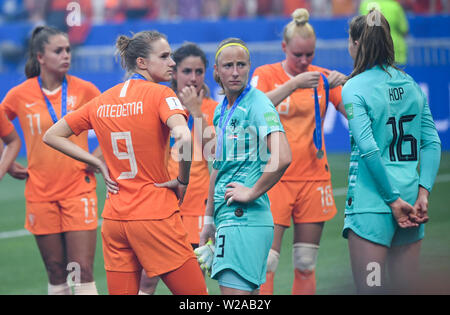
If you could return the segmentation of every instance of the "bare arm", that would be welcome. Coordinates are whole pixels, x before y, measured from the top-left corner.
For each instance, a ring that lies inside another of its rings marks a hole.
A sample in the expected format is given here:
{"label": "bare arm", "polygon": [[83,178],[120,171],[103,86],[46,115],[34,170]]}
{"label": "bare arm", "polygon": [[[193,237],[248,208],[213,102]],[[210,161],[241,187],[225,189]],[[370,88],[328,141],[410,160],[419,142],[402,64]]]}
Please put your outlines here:
{"label": "bare arm", "polygon": [[191,134],[184,117],[180,114],[177,114],[170,116],[166,123],[169,128],[170,128],[172,137],[175,139],[175,146],[180,151],[177,157],[180,157],[178,170],[179,170],[177,178],[164,183],[155,183],[155,186],[172,189],[175,193],[178,199],[178,204],[181,205],[183,201],[189,181],[191,161],[192,161],[192,143]]}
{"label": "bare arm", "polygon": [[[209,143],[215,139],[215,135],[213,131],[213,128],[209,126],[206,120],[203,115],[201,108],[204,96],[204,90],[202,89],[198,95],[194,86],[189,86],[191,87],[185,86],[179,93],[179,97],[184,106],[187,108],[190,114],[194,120],[194,136],[197,141],[202,144],[202,152],[205,152],[205,146]],[[209,160],[209,156],[205,156],[205,159]]]}
{"label": "bare arm", "polygon": [[337,111],[339,111],[346,119],[347,117],[347,116],[344,104],[342,103],[344,102],[340,102],[337,107]]}
{"label": "bare arm", "polygon": [[217,176],[218,170],[212,168],[210,175],[210,180],[208,194],[207,204],[206,206],[204,227],[200,235],[199,247],[203,245],[210,239],[215,243],[215,226],[213,221],[214,211],[214,200],[215,184]]}
{"label": "bare arm", "polygon": [[180,114],[175,114],[170,117],[167,121],[167,125],[170,129],[173,137],[178,148],[181,148],[182,150],[179,155],[181,158],[179,162],[179,173],[178,178],[181,182],[185,183],[189,183],[189,177],[190,167],[192,159],[192,145],[191,134],[186,122],[185,118]]}
{"label": "bare arm", "polygon": [[263,173],[252,188],[248,188],[236,183],[231,183],[227,185],[228,188],[225,193],[225,199],[229,205],[230,204],[235,201],[245,203],[250,202],[258,198],[269,190],[274,185],[278,182],[290,164],[292,160],[291,150],[284,132],[273,132],[267,136],[267,145],[271,154],[268,162],[266,165]]}
{"label": "bare arm", "polygon": [[310,71],[308,72],[304,72],[299,74],[273,90],[266,93],[266,96],[271,100],[275,107],[277,106],[285,99],[289,96],[296,90],[300,88],[313,88],[318,86],[319,79],[320,77],[320,73],[315,71]]}
{"label": "bare arm", "polygon": [[73,133],[71,129],[65,120],[62,119],[48,129],[43,138],[44,143],[61,152],[77,160],[88,164],[95,168],[99,169],[104,178],[108,191],[112,193],[118,193],[118,185],[109,176],[109,172],[105,163],[98,158],[83,149],[68,139]]}
{"label": "bare arm", "polygon": [[[21,145],[21,141],[19,136],[15,130],[14,130],[6,136],[1,139],[0,142],[0,181],[8,170],[13,164],[20,150]],[[3,150],[3,140],[6,146]]]}

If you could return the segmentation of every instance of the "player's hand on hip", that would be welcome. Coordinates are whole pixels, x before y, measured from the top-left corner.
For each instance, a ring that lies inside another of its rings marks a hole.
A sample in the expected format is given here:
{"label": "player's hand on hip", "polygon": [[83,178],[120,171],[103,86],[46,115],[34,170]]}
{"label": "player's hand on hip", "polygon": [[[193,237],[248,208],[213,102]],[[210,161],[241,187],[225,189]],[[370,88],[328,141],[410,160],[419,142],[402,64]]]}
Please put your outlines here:
{"label": "player's hand on hip", "polygon": [[224,197],[227,203],[227,205],[231,205],[234,202],[246,203],[250,202],[254,200],[252,192],[252,189],[235,182],[233,182],[226,185],[227,189],[226,189]]}
{"label": "player's hand on hip", "polygon": [[294,79],[296,82],[297,89],[298,88],[304,89],[309,88],[316,88],[318,85],[320,77],[320,72],[314,71],[307,71],[309,72],[305,72],[301,73],[294,77]]}
{"label": "player's hand on hip", "polygon": [[98,168],[104,179],[107,189],[107,191],[113,194],[117,194],[119,190],[119,187],[117,183],[111,179],[109,175],[109,171],[105,163],[104,162],[100,162],[102,163],[98,166]]}
{"label": "player's hand on hip", "polygon": [[168,188],[174,191],[177,197],[179,207],[182,203],[187,189],[187,185],[183,185],[176,179],[162,183],[157,183],[153,184],[157,187],[162,188]]}
{"label": "player's hand on hip", "polygon": [[20,164],[16,162],[13,162],[8,170],[8,174],[14,178],[16,179],[23,180],[27,178],[28,176],[28,169]]}
{"label": "player's hand on hip", "polygon": [[418,227],[417,219],[418,220],[416,213],[416,209],[408,203],[400,198],[390,204],[391,210],[392,208],[392,213],[399,226],[402,228]]}

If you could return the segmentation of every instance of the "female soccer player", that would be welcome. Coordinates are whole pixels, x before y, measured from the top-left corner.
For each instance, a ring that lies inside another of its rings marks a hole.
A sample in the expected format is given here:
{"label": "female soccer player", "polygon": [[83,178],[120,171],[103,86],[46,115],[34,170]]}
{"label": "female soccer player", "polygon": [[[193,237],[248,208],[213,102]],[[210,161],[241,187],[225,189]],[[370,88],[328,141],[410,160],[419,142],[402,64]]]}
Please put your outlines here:
{"label": "female soccer player", "polygon": [[[357,292],[365,294],[374,293],[386,293],[389,288],[395,293],[412,293],[416,288],[421,240],[424,236],[424,224],[428,219],[428,197],[433,185],[440,163],[440,142],[425,95],[413,79],[395,66],[393,44],[389,29],[389,24],[379,11],[374,10],[367,15],[355,17],[351,22],[349,32],[349,52],[354,60],[354,69],[343,89],[342,93],[349,123],[352,145],[349,174],[349,187],[347,195],[343,234],[348,240],[353,275]],[[419,175],[417,171],[418,165],[420,169]],[[389,273],[389,279],[385,276]]]}
{"label": "female soccer player", "polygon": [[[171,57],[171,49],[164,34],[154,31],[142,31],[130,38],[124,35],[119,36],[116,42],[123,66],[131,76],[126,82],[116,85],[88,103],[81,109],[67,116],[52,127],[43,138],[46,143],[66,154],[100,169],[108,189],[108,195],[102,215],[104,219],[102,226],[103,249],[109,294],[138,294],[142,268],[146,271],[148,277],[160,276],[174,294],[206,294],[206,284],[189,241],[178,210],[189,182],[191,135],[186,122],[186,113],[172,89],[157,83],[171,80],[175,63]],[[68,140],[70,136],[92,128],[96,131],[107,168],[102,161]],[[178,177],[171,181],[165,162],[170,132],[183,152],[180,159]]]}
{"label": "female soccer player", "polygon": [[328,165],[323,134],[323,122],[329,100],[341,113],[346,114],[341,99],[341,85],[345,76],[335,71],[331,71],[311,64],[314,57],[316,38],[313,27],[308,23],[310,13],[305,9],[297,9],[292,13],[293,20],[284,27],[283,41],[281,45],[286,57],[282,62],[262,66],[256,69],[253,75],[252,84],[265,93],[270,98],[277,109],[292,151],[293,161],[281,179],[268,193],[275,224],[274,241],[268,257],[268,266],[267,281],[261,288],[261,294],[274,294],[274,277],[278,263],[284,231],[291,226],[291,217],[294,223],[293,262],[295,270],[292,294],[314,294],[316,290],[315,270],[321,235],[325,222],[333,218],[336,212],[332,190],[330,169]]}
{"label": "female soccer player", "polygon": [[[0,107],[0,181],[8,171],[18,154],[20,150],[21,144],[21,140],[15,129],[13,125],[7,118],[2,107]],[[3,142],[6,144],[5,149]]]}
{"label": "female soccer player", "polygon": [[[212,144],[214,139],[213,118],[217,102],[209,97],[209,90],[204,81],[208,61],[204,52],[195,43],[186,43],[176,50],[173,55],[174,62],[176,63],[171,84],[187,111],[188,117],[188,125],[191,130],[193,141],[193,157],[191,165],[189,183],[180,211],[183,221],[188,233],[189,241],[194,249],[198,247],[201,231],[203,227],[203,220],[208,192],[209,182],[208,155]],[[154,294],[158,278],[148,279],[143,271],[140,294]],[[177,151],[173,149],[168,161],[169,176],[174,179],[178,173]]]}
{"label": "female soccer player", "polygon": [[[221,104],[217,106],[214,117],[214,124],[216,131],[216,156],[210,178],[210,185],[204,225],[199,244],[204,245],[208,239],[215,241],[215,251],[212,266],[212,277],[218,281],[222,294],[257,294],[259,287],[265,280],[267,257],[273,238],[273,223],[267,191],[279,180],[291,161],[291,152],[276,110],[268,98],[261,92],[248,84],[250,68],[250,55],[246,44],[239,39],[229,38],[220,43],[215,55],[214,78],[222,87],[225,97]],[[218,232],[214,235],[216,225]]]}
{"label": "female soccer player", "polygon": [[[18,117],[23,132],[26,145],[28,165],[27,171],[28,177],[25,188],[26,210],[25,227],[34,235],[48,274],[48,294],[72,294],[66,280],[69,271],[80,270],[81,282],[74,286],[74,294],[97,294],[93,273],[93,267],[97,234],[97,209],[96,180],[93,172],[88,172],[86,164],[76,161],[48,147],[42,142],[42,138],[47,129],[67,113],[77,109],[101,92],[91,83],[67,74],[71,63],[71,51],[67,34],[53,28],[45,26],[34,28],[29,45],[29,54],[25,69],[25,73],[28,79],[8,92],[2,103],[9,120]],[[84,148],[88,148],[87,131],[70,140]]]}

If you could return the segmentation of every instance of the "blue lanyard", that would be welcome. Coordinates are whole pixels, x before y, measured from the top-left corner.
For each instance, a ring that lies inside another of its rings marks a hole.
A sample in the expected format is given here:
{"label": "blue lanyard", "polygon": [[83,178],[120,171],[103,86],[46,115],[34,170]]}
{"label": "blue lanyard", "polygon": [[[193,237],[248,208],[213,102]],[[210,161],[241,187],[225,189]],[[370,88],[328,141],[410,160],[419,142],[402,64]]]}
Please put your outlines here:
{"label": "blue lanyard", "polygon": [[147,79],[142,75],[138,73],[134,73],[129,79],[131,80],[132,79],[139,79],[147,81]]}
{"label": "blue lanyard", "polygon": [[[323,154],[322,147],[322,128],[321,124],[320,105],[318,95],[317,88],[314,88],[315,111],[315,118],[316,126],[315,128],[313,137],[314,143],[317,149]],[[323,79],[326,99],[326,103],[325,104],[326,108],[327,108],[329,100],[329,84],[327,79],[325,75],[321,73],[321,75]]]}
{"label": "blue lanyard", "polygon": [[252,86],[249,83],[243,91],[238,97],[231,108],[227,116],[223,125],[222,124],[225,111],[228,105],[228,100],[226,96],[223,101],[221,107],[221,111],[218,126],[217,144],[216,149],[216,159],[220,160],[222,153],[223,147],[223,141],[227,125],[240,101],[245,97],[247,93],[251,90]]}
{"label": "blue lanyard", "polygon": [[[62,84],[61,106],[61,118],[65,116],[67,113],[67,81],[65,76],[64,76]],[[57,116],[51,103],[42,89],[42,82],[40,76],[38,76],[38,82],[42,93],[44,97],[48,111],[51,117],[53,122],[56,123],[58,120]]]}

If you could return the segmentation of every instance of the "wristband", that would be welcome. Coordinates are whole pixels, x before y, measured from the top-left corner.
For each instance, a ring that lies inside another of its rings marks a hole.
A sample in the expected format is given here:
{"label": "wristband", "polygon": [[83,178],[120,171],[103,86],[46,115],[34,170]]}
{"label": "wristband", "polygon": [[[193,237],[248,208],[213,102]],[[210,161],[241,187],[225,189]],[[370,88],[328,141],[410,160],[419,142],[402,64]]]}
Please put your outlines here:
{"label": "wristband", "polygon": [[178,176],[177,179],[177,180],[179,184],[187,186],[189,182],[189,181],[186,183],[182,182],[179,178]]}
{"label": "wristband", "polygon": [[214,224],[214,220],[213,216],[204,216],[204,225],[209,224]]}

